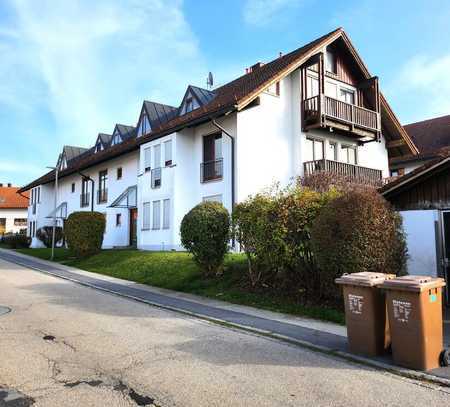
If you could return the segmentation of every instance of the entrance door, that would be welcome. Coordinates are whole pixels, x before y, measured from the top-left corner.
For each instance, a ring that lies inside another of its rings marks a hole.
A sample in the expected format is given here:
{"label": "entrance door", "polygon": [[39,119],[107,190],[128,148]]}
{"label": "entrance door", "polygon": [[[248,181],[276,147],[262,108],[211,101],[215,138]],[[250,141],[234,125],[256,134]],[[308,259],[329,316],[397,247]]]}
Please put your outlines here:
{"label": "entrance door", "polygon": [[442,211],[442,229],[443,243],[442,264],[443,276],[447,284],[445,288],[445,293],[446,305],[450,307],[450,289],[449,285],[450,281],[450,211]]}
{"label": "entrance door", "polygon": [[130,211],[129,215],[130,221],[130,246],[136,247],[137,245],[137,217],[138,213],[137,208],[131,208]]}

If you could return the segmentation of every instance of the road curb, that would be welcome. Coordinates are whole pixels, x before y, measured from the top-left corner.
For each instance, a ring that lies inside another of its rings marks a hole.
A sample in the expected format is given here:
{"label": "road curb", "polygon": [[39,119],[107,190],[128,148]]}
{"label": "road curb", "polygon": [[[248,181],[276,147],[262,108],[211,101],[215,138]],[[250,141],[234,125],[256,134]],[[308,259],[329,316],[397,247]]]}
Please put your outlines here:
{"label": "road curb", "polygon": [[[168,305],[162,304],[139,297],[106,288],[65,276],[30,265],[21,263],[20,260],[15,260],[15,264],[55,277],[69,281],[79,285],[138,302],[153,306],[157,308],[166,310],[193,317],[212,323],[250,333],[270,338],[325,354],[341,358],[351,362],[386,371],[399,376],[431,383],[446,387],[450,387],[450,379],[448,379],[427,373],[399,367],[386,363],[361,356],[319,345],[280,334],[225,320],[208,316],[203,314]],[[5,249],[0,249],[0,251],[4,251],[17,257],[25,257],[39,263],[41,259],[21,253],[18,254]],[[51,263],[58,266],[60,263]]]}

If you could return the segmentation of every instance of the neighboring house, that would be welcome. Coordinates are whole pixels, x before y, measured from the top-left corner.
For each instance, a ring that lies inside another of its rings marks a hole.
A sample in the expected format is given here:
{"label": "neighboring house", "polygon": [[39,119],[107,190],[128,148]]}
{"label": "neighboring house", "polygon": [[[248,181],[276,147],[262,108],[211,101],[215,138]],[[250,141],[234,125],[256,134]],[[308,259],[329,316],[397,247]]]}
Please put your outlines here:
{"label": "neighboring house", "polygon": [[[72,211],[93,209],[105,213],[107,220],[104,247],[125,246],[136,242],[138,248],[154,250],[180,249],[179,227],[183,216],[200,201],[220,201],[230,212],[235,204],[277,182],[285,186],[297,177],[323,171],[333,172],[358,179],[366,183],[378,184],[389,175],[389,160],[399,156],[416,155],[418,151],[379,90],[378,77],[372,76],[342,29],[338,29],[288,54],[279,57],[268,63],[256,63],[238,78],[220,87],[208,90],[189,85],[178,107],[147,101],[143,103],[135,129],[117,125],[111,136],[100,134],[92,148],[70,158],[63,150],[59,161],[58,218],[64,219]],[[50,224],[54,199],[55,170],[20,189],[24,191],[32,190],[40,203],[30,209],[30,217],[35,223],[30,235],[43,224]]]}
{"label": "neighboring house", "polygon": [[27,229],[27,219],[28,197],[28,192],[22,195],[17,192],[20,189],[9,184],[6,187],[0,184],[0,236],[6,233],[18,233]]}
{"label": "neighboring house", "polygon": [[449,303],[450,263],[450,157],[448,153],[440,157],[436,158],[417,168],[405,175],[382,187],[380,191],[385,198],[392,203],[402,216],[404,228],[407,236],[407,242],[409,254],[408,265],[408,273],[416,275],[431,275],[445,278],[447,285],[447,303]]}
{"label": "neighboring house", "polygon": [[446,150],[450,149],[450,115],[439,117],[405,125],[404,128],[418,149],[420,154],[414,155],[407,154],[402,156],[394,157],[390,159],[390,166],[391,176],[401,176],[410,172],[426,163],[438,158],[440,153]]}

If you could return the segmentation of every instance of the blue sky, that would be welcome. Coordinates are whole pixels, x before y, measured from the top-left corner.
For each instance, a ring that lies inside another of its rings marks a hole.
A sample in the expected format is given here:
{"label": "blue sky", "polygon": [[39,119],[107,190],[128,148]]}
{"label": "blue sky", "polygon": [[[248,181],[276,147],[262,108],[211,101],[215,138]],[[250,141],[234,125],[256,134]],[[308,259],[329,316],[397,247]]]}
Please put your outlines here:
{"label": "blue sky", "polygon": [[86,146],[92,146],[98,132],[112,132],[115,122],[135,125],[143,99],[178,105],[189,83],[204,86],[208,71],[212,71],[219,85],[243,73],[246,66],[275,58],[279,52],[288,52],[339,26],[343,26],[372,73],[379,76],[382,89],[403,124],[450,113],[450,1],[397,1],[259,0],[237,0],[219,1],[197,0],[70,0],[1,0],[0,5],[0,117],[0,182],[22,185],[42,174],[46,165],[53,165],[64,144]]}

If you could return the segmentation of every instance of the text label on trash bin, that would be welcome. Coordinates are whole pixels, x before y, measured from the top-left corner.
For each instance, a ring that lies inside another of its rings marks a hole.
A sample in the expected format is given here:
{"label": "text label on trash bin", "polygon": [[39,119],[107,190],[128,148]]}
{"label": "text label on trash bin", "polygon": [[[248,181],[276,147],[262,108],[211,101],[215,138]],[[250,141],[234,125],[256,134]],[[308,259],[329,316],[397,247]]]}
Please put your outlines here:
{"label": "text label on trash bin", "polygon": [[359,295],[352,294],[348,294],[348,297],[349,311],[354,314],[362,314],[363,305],[363,301],[364,297]]}
{"label": "text label on trash bin", "polygon": [[397,300],[393,300],[392,302],[393,304],[394,318],[398,321],[403,323],[407,323],[412,309],[412,305],[410,302]]}

